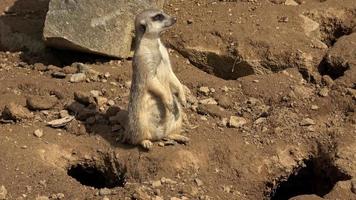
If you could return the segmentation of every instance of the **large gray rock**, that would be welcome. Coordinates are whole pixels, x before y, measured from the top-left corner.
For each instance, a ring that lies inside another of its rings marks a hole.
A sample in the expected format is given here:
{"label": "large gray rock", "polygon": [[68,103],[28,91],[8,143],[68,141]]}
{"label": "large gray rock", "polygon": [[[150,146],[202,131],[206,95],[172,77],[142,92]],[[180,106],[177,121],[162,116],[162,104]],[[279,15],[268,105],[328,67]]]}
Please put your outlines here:
{"label": "large gray rock", "polygon": [[130,56],[131,44],[133,35],[135,15],[147,8],[163,6],[164,0],[137,0],[133,1],[119,0],[57,0],[51,0],[49,6],[49,10],[47,14],[43,33],[45,42],[49,46],[57,48],[74,50],[123,58]]}

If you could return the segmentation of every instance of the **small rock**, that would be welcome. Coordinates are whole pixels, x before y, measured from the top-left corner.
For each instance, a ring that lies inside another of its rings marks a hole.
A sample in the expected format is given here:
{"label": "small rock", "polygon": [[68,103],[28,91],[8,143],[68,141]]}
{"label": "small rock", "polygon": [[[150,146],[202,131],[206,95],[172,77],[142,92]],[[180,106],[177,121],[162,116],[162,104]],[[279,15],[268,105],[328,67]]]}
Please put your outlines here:
{"label": "small rock", "polygon": [[111,200],[107,197],[103,197],[103,199],[101,200]]}
{"label": "small rock", "polygon": [[74,74],[78,72],[78,69],[75,67],[71,66],[67,66],[63,68],[62,71],[63,73],[68,74]]}
{"label": "small rock", "polygon": [[286,0],[285,3],[285,5],[296,6],[300,5],[295,1],[293,0]]}
{"label": "small rock", "polygon": [[111,195],[112,193],[113,192],[109,189],[105,188],[99,190],[99,195],[102,196]]}
{"label": "small rock", "polygon": [[74,93],[74,98],[76,101],[85,105],[88,105],[94,103],[95,101],[93,97],[90,93],[79,91],[78,91]]}
{"label": "small rock", "polygon": [[247,124],[247,120],[244,118],[243,117],[231,116],[229,122],[229,126],[233,128],[237,128],[241,127],[246,124]]}
{"label": "small rock", "polygon": [[61,72],[54,72],[50,75],[54,78],[62,79],[66,78],[67,75],[65,73]]}
{"label": "small rock", "polygon": [[322,83],[327,86],[330,87],[334,85],[334,81],[330,76],[326,75],[325,75],[323,76],[322,77]]}
{"label": "small rock", "polygon": [[198,187],[199,187],[203,186],[203,182],[199,179],[197,178],[194,180]]}
{"label": "small rock", "polygon": [[329,89],[325,87],[323,88],[319,91],[319,95],[322,97],[327,97],[329,94]]}
{"label": "small rock", "polygon": [[49,200],[49,197],[45,196],[39,196],[34,199],[36,200]]}
{"label": "small rock", "polygon": [[227,127],[228,123],[228,119],[226,118],[222,118],[222,120],[217,124],[221,127]]}
{"label": "small rock", "polygon": [[103,97],[96,97],[95,99],[98,106],[101,107],[107,104],[108,100],[107,98]]}
{"label": "small rock", "polygon": [[72,83],[84,82],[85,81],[87,77],[86,74],[82,73],[78,73],[71,75],[70,80],[71,84]]}
{"label": "small rock", "polygon": [[207,87],[200,87],[199,90],[199,92],[207,96],[208,94],[209,96],[210,91],[211,90]]}
{"label": "small rock", "polygon": [[35,63],[34,65],[34,69],[38,71],[46,71],[47,69],[47,68],[44,64],[40,63]]}
{"label": "small rock", "polygon": [[72,121],[75,117],[73,116],[69,116],[67,117],[51,121],[46,124],[54,128],[58,128],[66,126],[66,124],[67,124]]}
{"label": "small rock", "polygon": [[355,195],[356,193],[356,178],[355,178],[351,180],[351,190]]}
{"label": "small rock", "polygon": [[209,99],[200,100],[199,102],[200,104],[209,105],[217,105],[218,104],[216,100],[213,98],[207,98]]}
{"label": "small rock", "polygon": [[165,200],[163,198],[159,196],[156,196],[151,199],[153,200]]}
{"label": "small rock", "polygon": [[308,126],[315,125],[315,124],[314,120],[313,120],[309,118],[307,118],[303,119],[300,123],[301,126]]}
{"label": "small rock", "polygon": [[106,103],[110,106],[114,106],[115,104],[116,103],[112,100],[110,100]]}
{"label": "small rock", "polygon": [[33,96],[28,98],[27,97],[26,104],[27,102],[27,107],[32,110],[48,110],[54,107],[58,102],[58,101],[56,97],[48,96],[50,97]]}
{"label": "small rock", "polygon": [[37,138],[41,138],[44,134],[43,135],[43,130],[42,129],[38,129],[34,131],[34,136],[39,137]]}
{"label": "small rock", "polygon": [[0,200],[3,200],[7,199],[7,191],[4,185],[1,185],[0,188]]}
{"label": "small rock", "polygon": [[61,110],[59,113],[60,117],[63,118],[70,116],[67,110]]}
{"label": "small rock", "polygon": [[65,195],[62,193],[58,193],[56,194],[52,194],[50,197],[50,199],[53,199],[57,200],[64,199]]}
{"label": "small rock", "polygon": [[170,200],[182,200],[179,198],[175,197],[171,197]]}
{"label": "small rock", "polygon": [[158,181],[152,181],[151,185],[153,188],[157,188],[162,186],[162,184],[160,180],[156,180]]}
{"label": "small rock", "polygon": [[318,110],[319,108],[320,107],[316,105],[312,105],[311,108],[313,110]]}
{"label": "small rock", "polygon": [[33,114],[26,108],[20,105],[13,103],[9,103],[11,104],[6,105],[2,113],[3,118],[9,120],[20,121],[25,119],[29,119],[33,118]]}
{"label": "small rock", "polygon": [[85,73],[90,70],[90,67],[89,66],[82,63],[76,62],[71,65],[71,66],[75,68],[77,68],[78,72],[81,73]]}
{"label": "small rock", "polygon": [[229,99],[229,97],[225,95],[222,95],[217,98],[218,104],[222,107],[226,109],[231,108],[233,107],[233,103],[231,99],[230,97]]}
{"label": "small rock", "polygon": [[146,192],[142,189],[144,188],[140,188],[136,189],[133,195],[132,194],[133,199],[138,200],[147,200],[151,199],[150,195]]}
{"label": "small rock", "polygon": [[161,183],[164,184],[177,184],[177,182],[173,180],[168,178],[162,177],[161,179]]}
{"label": "small rock", "polygon": [[109,72],[106,72],[104,75],[104,76],[107,80],[111,75]]}

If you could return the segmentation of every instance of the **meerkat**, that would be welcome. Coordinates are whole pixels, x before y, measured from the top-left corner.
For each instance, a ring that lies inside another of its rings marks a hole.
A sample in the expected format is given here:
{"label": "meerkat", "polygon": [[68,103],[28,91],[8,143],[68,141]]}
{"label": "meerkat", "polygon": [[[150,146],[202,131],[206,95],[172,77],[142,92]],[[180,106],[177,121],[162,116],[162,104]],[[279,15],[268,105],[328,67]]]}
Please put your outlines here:
{"label": "meerkat", "polygon": [[133,70],[128,109],[128,120],[126,129],[123,139],[127,142],[136,145],[140,145],[146,149],[150,149],[153,145],[152,141],[157,141],[165,138],[174,140],[181,143],[187,143],[190,139],[180,134],[182,125],[182,118],[183,112],[182,107],[186,102],[183,86],[173,72],[168,52],[166,48],[162,43],[160,39],[160,34],[176,24],[176,19],[157,9],[148,9],[137,15],[135,21],[135,47],[133,61]]}

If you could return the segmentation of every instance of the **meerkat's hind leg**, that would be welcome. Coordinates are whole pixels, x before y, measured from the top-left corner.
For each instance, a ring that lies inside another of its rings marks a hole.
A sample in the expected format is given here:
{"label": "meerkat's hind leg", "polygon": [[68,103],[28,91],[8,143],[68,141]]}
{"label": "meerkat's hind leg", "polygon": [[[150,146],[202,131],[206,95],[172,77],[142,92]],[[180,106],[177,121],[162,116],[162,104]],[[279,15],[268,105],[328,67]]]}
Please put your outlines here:
{"label": "meerkat's hind leg", "polygon": [[190,138],[187,137],[179,134],[172,134],[165,137],[168,139],[173,140],[179,143],[185,144],[189,143],[190,139]]}
{"label": "meerkat's hind leg", "polygon": [[152,148],[153,144],[150,140],[144,140],[140,142],[140,144],[144,149],[149,150]]}

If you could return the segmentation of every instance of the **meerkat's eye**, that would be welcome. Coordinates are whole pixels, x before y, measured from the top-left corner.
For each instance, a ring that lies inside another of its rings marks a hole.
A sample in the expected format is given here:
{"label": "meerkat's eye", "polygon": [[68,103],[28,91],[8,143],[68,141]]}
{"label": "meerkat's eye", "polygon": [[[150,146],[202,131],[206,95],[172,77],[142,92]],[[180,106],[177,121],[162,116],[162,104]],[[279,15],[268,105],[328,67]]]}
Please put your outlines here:
{"label": "meerkat's eye", "polygon": [[156,15],[152,18],[154,22],[155,21],[163,21],[165,18],[163,14],[158,14]]}

